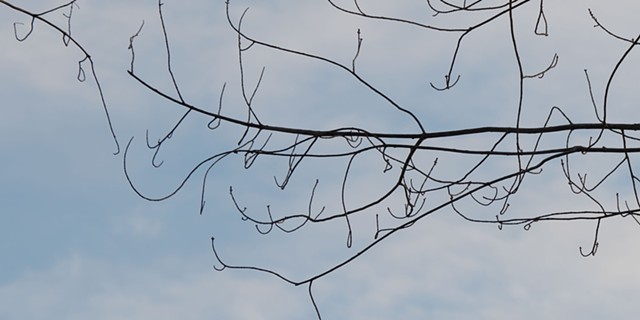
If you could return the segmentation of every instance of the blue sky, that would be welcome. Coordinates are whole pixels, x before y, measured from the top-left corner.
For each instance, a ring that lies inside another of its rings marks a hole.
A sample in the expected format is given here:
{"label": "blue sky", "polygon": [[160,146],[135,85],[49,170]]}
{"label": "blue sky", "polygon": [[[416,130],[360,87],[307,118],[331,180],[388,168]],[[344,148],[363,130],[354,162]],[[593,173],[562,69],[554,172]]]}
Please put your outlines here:
{"label": "blue sky", "polygon": [[[268,275],[235,270],[215,271],[209,237],[216,236],[223,259],[230,263],[274,268],[299,281],[340,261],[372,241],[375,219],[371,214],[354,218],[354,249],[346,249],[346,227],[342,221],[292,234],[258,235],[253,225],[241,221],[228,194],[230,185],[251,214],[263,217],[268,204],[276,214],[307,211],[309,193],[316,178],[321,177],[314,209],[340,210],[336,201],[345,162],[308,160],[284,192],[275,187],[272,176],[283,177],[287,167],[283,161],[260,157],[249,171],[242,168],[242,157],[230,157],[213,169],[208,178],[205,211],[199,215],[203,169],[172,199],[152,203],[137,196],[124,178],[122,152],[117,156],[94,81],[76,82],[81,51],[63,45],[60,36],[40,23],[24,43],[13,37],[13,22],[29,23],[28,19],[0,5],[0,93],[3,98],[0,122],[0,258],[0,319],[307,319],[315,316],[304,286],[294,287]],[[314,294],[324,319],[451,319],[630,318],[636,313],[630,300],[639,287],[638,226],[630,219],[607,220],[600,231],[598,255],[582,259],[578,247],[589,248],[593,240],[594,223],[537,223],[529,230],[469,224],[446,209],[391,237],[347,267],[314,283]],[[359,74],[418,115],[430,131],[486,125],[513,125],[517,75],[504,18],[464,41],[455,72],[463,75],[457,88],[443,93],[432,90],[428,82],[441,83],[457,38],[393,24],[354,18],[335,11],[325,1],[231,1],[231,15],[236,20],[249,5],[243,28],[258,38],[324,56],[349,65],[355,51],[356,29],[361,28],[364,40],[357,66]],[[145,26],[136,41],[136,74],[171,93],[155,1],[111,1],[102,3],[79,1],[73,13],[73,35],[92,55],[121,148],[134,136],[127,163],[135,185],[149,197],[161,197],[175,188],[194,165],[211,154],[234,146],[243,131],[224,124],[218,132],[206,129],[207,118],[189,117],[158,155],[164,162],[160,169],[150,167],[153,152],[145,148],[145,132],[154,140],[168,131],[185,111],[149,93],[125,73],[130,65],[129,38],[145,20]],[[595,121],[583,71],[588,68],[598,103],[611,70],[628,45],[593,27],[587,8],[591,8],[603,24],[628,38],[636,37],[640,26],[632,13],[640,9],[634,1],[620,1],[615,7],[599,1],[545,2],[550,37],[535,37],[532,32],[539,2],[532,2],[516,17],[524,69],[532,74],[546,67],[557,52],[560,65],[542,79],[526,81],[524,124],[541,125],[552,106],[560,106],[576,121]],[[350,125],[379,131],[416,132],[416,124],[362,87],[349,75],[324,64],[256,48],[246,53],[246,80],[250,88],[265,65],[265,76],[255,101],[256,112],[265,123],[324,129]],[[226,22],[223,1],[192,1],[187,5],[167,0],[163,6],[172,48],[173,70],[187,102],[215,111],[222,86],[227,83],[223,111],[242,118],[246,115],[239,88],[236,39]],[[514,217],[553,210],[593,209],[593,203],[570,192],[558,161],[547,166],[543,175],[531,177],[514,202]],[[616,77],[610,99],[610,120],[630,122],[635,112],[638,54],[632,52],[623,71]],[[363,158],[349,180],[348,205],[355,206],[381,193],[387,181],[379,158]],[[473,16],[431,16],[423,2],[361,1],[365,10],[450,25],[471,23]],[[575,159],[575,171],[588,170],[594,179],[611,167],[612,158]],[[615,205],[615,192],[629,196],[628,182],[623,174],[602,187],[603,203]],[[448,178],[470,163],[464,159],[444,158],[435,174]],[[12,2],[38,12],[60,4],[54,0]],[[480,176],[498,175],[514,163],[488,163]],[[485,145],[493,142],[480,136],[452,141],[461,145]],[[473,216],[494,217],[495,210],[463,205]],[[564,137],[550,136],[545,146],[563,145]],[[65,23],[60,11],[49,15],[57,23]],[[275,136],[275,143],[292,142],[288,137]],[[431,164],[434,156],[426,153],[419,159]]]}

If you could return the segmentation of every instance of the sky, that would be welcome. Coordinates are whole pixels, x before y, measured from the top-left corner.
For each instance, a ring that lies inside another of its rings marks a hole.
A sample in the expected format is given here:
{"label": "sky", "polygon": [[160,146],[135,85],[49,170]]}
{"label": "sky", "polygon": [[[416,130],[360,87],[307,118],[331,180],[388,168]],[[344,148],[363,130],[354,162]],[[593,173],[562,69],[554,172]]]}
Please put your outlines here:
{"label": "sky", "polygon": [[[152,166],[154,151],[145,147],[146,134],[153,143],[167,134],[186,110],[151,93],[127,73],[131,66],[130,37],[145,23],[134,43],[136,75],[175,97],[156,1],[139,1],[78,1],[71,19],[72,35],[91,55],[118,144],[114,142],[96,84],[87,63],[82,64],[87,80],[78,82],[78,63],[85,55],[74,46],[64,46],[61,35],[38,21],[26,41],[17,41],[13,33],[27,34],[30,18],[0,4],[0,151],[0,319],[313,319],[316,315],[306,286],[293,286],[265,273],[227,269],[222,272],[210,246],[215,236],[217,252],[225,263],[273,269],[298,282],[339,263],[373,241],[376,212],[403,208],[399,197],[392,197],[381,209],[353,217],[353,247],[347,248],[347,229],[343,220],[304,228],[290,235],[275,231],[262,236],[251,223],[242,220],[229,193],[254,217],[266,218],[267,205],[275,215],[308,212],[310,193],[319,179],[311,211],[339,212],[344,159],[306,159],[283,191],[274,184],[286,176],[287,160],[259,157],[248,170],[241,155],[230,155],[207,173],[204,210],[200,215],[202,186],[207,166],[198,170],[171,199],[150,202],[137,195],[124,174],[124,150],[130,140],[126,166],[135,190],[152,199],[172,193],[201,160],[236,146],[244,130],[225,123],[215,130],[206,128],[210,119],[191,114],[164,145]],[[585,258],[579,254],[592,248],[595,222],[539,222],[529,228],[467,223],[448,207],[389,237],[350,264],[314,282],[312,292],[323,319],[539,319],[543,318],[628,319],[636,314],[632,300],[640,284],[639,226],[629,217],[605,220],[599,230],[597,255]],[[363,38],[356,65],[357,74],[416,115],[428,132],[483,126],[514,126],[516,117],[518,74],[506,17],[477,30],[463,40],[452,74],[462,76],[455,88],[442,92],[431,89],[442,84],[458,39],[457,34],[435,32],[413,26],[356,17],[338,11],[326,1],[241,1],[230,1],[230,17],[236,23],[247,7],[242,29],[254,38],[328,58],[350,67],[357,48],[357,29]],[[541,2],[531,1],[514,15],[521,61],[526,75],[543,71],[557,53],[559,64],[542,78],[525,81],[522,122],[526,126],[541,126],[553,106],[559,107],[575,122],[596,122],[584,69],[588,70],[598,111],[602,109],[607,79],[629,45],[594,27],[589,9],[607,29],[626,38],[638,37],[640,26],[634,14],[640,9],[636,1],[545,1],[544,6],[549,36],[536,36],[533,31]],[[265,72],[251,106],[264,124],[320,129],[359,127],[375,132],[419,133],[417,123],[366,88],[349,73],[326,63],[255,46],[243,54],[245,88],[250,96],[264,66]],[[215,112],[224,86],[222,113],[243,119],[248,115],[241,91],[237,38],[226,19],[224,1],[165,1],[162,7],[171,51],[171,68],[185,101]],[[542,174],[528,177],[505,217],[529,216],[560,210],[595,210],[595,203],[571,192],[559,161],[551,161]],[[392,180],[379,156],[357,158],[346,185],[346,205],[353,208],[380,195]],[[435,17],[423,1],[361,1],[365,13],[406,18],[447,27],[470,25],[486,16],[473,14],[442,14]],[[608,119],[613,122],[634,122],[640,53],[632,50],[614,79],[608,98]],[[426,169],[439,156],[434,175],[447,180],[460,175],[478,158],[425,153],[416,157]],[[573,159],[573,175],[588,171],[589,182],[599,181],[621,158],[577,155]],[[598,189],[604,205],[615,207],[616,194],[630,201],[629,175],[618,171]],[[514,158],[486,162],[477,178],[495,177],[513,169]],[[463,202],[459,208],[473,217],[493,219],[500,209]],[[451,146],[487,147],[496,137],[478,136],[451,140]],[[47,11],[63,1],[9,1],[35,12]],[[549,134],[542,146],[564,146],[566,136]],[[62,10],[44,15],[60,26],[67,26]],[[294,137],[275,135],[270,144],[292,144]],[[576,132],[569,141],[583,145],[590,137]],[[435,206],[446,195],[435,193],[426,206]],[[621,141],[606,135],[602,141],[619,147]],[[322,141],[317,148],[336,148],[330,141]],[[555,113],[552,124],[567,123]],[[351,1],[336,2],[353,9]]]}

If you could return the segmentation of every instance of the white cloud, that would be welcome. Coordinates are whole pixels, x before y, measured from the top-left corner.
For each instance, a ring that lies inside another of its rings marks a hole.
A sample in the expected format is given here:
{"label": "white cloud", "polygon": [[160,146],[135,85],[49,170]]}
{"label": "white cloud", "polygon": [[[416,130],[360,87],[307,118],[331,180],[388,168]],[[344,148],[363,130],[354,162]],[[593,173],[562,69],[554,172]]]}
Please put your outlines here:
{"label": "white cloud", "polygon": [[629,221],[607,224],[605,234],[601,235],[601,252],[593,258],[580,258],[577,245],[588,246],[591,226],[539,224],[526,233],[519,228],[499,231],[493,227],[485,228],[462,223],[458,220],[439,216],[417,224],[408,231],[362,257],[348,268],[338,272],[316,286],[317,299],[326,306],[327,319],[336,319],[346,313],[350,319],[388,319],[400,316],[407,319],[439,318],[444,319],[513,319],[567,318],[596,319],[604,314],[626,319],[635,314],[625,297],[638,286],[635,269],[640,264],[640,260],[632,256],[633,246],[624,244],[638,239],[636,228],[628,225]]}
{"label": "white cloud", "polygon": [[219,273],[210,268],[210,262],[201,257],[183,256],[174,256],[133,266],[103,259],[72,255],[60,260],[48,269],[30,271],[0,287],[0,316],[7,319],[91,319],[104,320],[127,319],[209,319],[213,318],[236,319],[299,319],[301,314],[309,314],[303,300],[298,294],[301,290],[294,290],[268,278],[229,272]]}
{"label": "white cloud", "polygon": [[131,233],[135,236],[145,236],[147,237],[160,235],[165,229],[164,223],[156,217],[151,216],[142,212],[138,211],[129,216],[124,223],[126,230]]}

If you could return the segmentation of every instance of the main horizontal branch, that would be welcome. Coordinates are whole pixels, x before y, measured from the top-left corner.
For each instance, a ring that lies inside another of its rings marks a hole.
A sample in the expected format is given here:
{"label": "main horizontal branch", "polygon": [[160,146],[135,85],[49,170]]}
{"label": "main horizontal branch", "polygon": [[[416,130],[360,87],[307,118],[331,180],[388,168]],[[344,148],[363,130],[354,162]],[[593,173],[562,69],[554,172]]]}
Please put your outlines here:
{"label": "main horizontal branch", "polygon": [[420,133],[391,133],[371,132],[358,128],[341,128],[329,130],[316,130],[268,125],[264,124],[245,121],[211,112],[182,101],[167,94],[154,87],[130,71],[128,73],[138,82],[156,94],[174,103],[182,106],[193,111],[216,119],[243,126],[267,131],[302,135],[307,136],[327,138],[334,137],[371,137],[391,139],[426,139],[465,136],[468,135],[498,133],[505,134],[538,134],[584,130],[613,130],[640,131],[640,123],[611,123],[605,122],[583,123],[573,123],[561,125],[537,127],[486,126],[453,130],[449,130]]}

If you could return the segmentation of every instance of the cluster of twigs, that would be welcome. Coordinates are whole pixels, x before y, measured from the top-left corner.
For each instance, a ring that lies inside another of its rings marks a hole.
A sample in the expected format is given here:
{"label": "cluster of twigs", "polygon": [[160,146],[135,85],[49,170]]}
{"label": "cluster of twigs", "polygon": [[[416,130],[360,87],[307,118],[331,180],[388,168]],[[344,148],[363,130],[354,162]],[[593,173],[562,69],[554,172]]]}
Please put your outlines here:
{"label": "cluster of twigs", "polygon": [[[559,107],[550,108],[546,121],[537,127],[522,127],[523,95],[527,82],[543,77],[559,65],[559,57],[555,54],[545,69],[529,74],[524,72],[520,55],[521,51],[514,26],[514,13],[521,8],[537,4],[539,8],[533,33],[539,36],[549,36],[549,28],[543,0],[505,0],[498,4],[488,6],[487,1],[426,1],[434,16],[481,13],[487,17],[473,25],[457,28],[447,28],[402,18],[369,13],[357,0],[348,6],[333,0],[327,0],[328,4],[347,15],[405,25],[428,32],[449,33],[458,37],[442,84],[431,83],[431,88],[438,91],[452,90],[461,80],[461,75],[456,74],[457,61],[463,44],[470,34],[501,19],[509,19],[512,49],[519,72],[519,94],[515,109],[516,117],[513,126],[488,126],[431,132],[411,108],[402,105],[366,79],[357,68],[364,38],[358,28],[356,50],[349,65],[319,55],[274,44],[254,37],[243,30],[242,25],[246,12],[236,18],[230,13],[231,1],[225,3],[229,26],[237,36],[241,90],[246,116],[240,119],[225,111],[223,86],[216,111],[189,103],[182,93],[172,70],[171,47],[163,15],[163,2],[159,1],[158,12],[164,37],[167,73],[173,84],[173,92],[167,92],[155,87],[134,71],[135,59],[134,44],[144,25],[130,38],[131,61],[129,75],[154,94],[185,110],[172,129],[156,142],[151,143],[147,134],[147,146],[155,152],[152,163],[155,168],[164,164],[157,161],[156,155],[187,117],[202,117],[209,120],[208,127],[214,135],[223,123],[244,129],[235,148],[219,151],[194,166],[174,190],[162,197],[152,199],[137,188],[127,169],[127,157],[132,138],[123,153],[125,175],[135,193],[150,201],[162,201],[175,195],[189,180],[202,173],[201,214],[205,207],[207,178],[212,168],[231,155],[242,155],[247,170],[262,158],[268,157],[286,162],[288,169],[284,177],[275,178],[275,188],[286,189],[305,161],[329,159],[344,159],[347,164],[343,171],[338,210],[312,209],[320,177],[313,177],[307,214],[292,213],[274,217],[269,210],[266,218],[253,214],[243,207],[230,187],[230,196],[241,217],[264,234],[277,230],[288,233],[303,232],[307,225],[344,219],[347,226],[347,246],[352,247],[352,217],[369,214],[377,223],[370,242],[354,251],[349,257],[314,275],[300,280],[293,280],[275,270],[252,266],[240,266],[227,262],[220,256],[212,237],[212,249],[219,264],[216,269],[247,269],[269,273],[293,285],[306,285],[319,318],[320,313],[313,297],[312,286],[315,281],[345,266],[392,235],[413,226],[420,220],[436,212],[450,209],[469,222],[497,225],[501,229],[505,226],[521,225],[527,230],[535,223],[545,221],[595,221],[595,230],[591,249],[579,251],[584,256],[595,255],[598,247],[598,234],[603,221],[611,218],[630,217],[639,224],[640,202],[632,155],[640,151],[640,123],[614,123],[607,121],[609,93],[613,80],[632,50],[638,45],[639,38],[628,39],[609,30],[599,22],[593,12],[588,12],[595,25],[611,37],[629,44],[611,70],[605,87],[600,90],[592,87],[588,71],[584,71],[596,121],[576,123]],[[379,132],[357,127],[343,127],[327,130],[290,126],[278,126],[261,121],[254,107],[254,99],[263,80],[264,68],[254,88],[245,84],[244,57],[257,47],[322,63],[349,75],[353,81],[364,86],[415,125],[414,133]],[[525,216],[511,216],[513,197],[519,192],[528,192],[525,181],[531,176],[540,175],[549,164],[559,165],[572,192],[589,200],[595,206],[593,210],[558,211],[543,213],[534,211]],[[391,183],[372,200],[354,207],[345,205],[351,191],[346,187],[357,159],[372,155],[383,161],[382,173]],[[71,35],[71,12],[76,5],[73,1],[42,13],[33,13],[1,0],[4,5],[31,17],[31,26],[27,32],[22,32],[16,23],[16,39],[22,41],[29,36],[35,21],[39,21],[61,33],[65,45],[73,44],[87,56],[80,63],[79,80],[84,80],[83,62],[89,61],[106,112],[107,108],[90,56]],[[617,157],[616,164],[597,181],[588,180],[586,174],[574,173],[571,165],[575,156],[607,154]],[[623,200],[617,193],[614,207],[607,206],[595,190],[615,174],[628,174],[631,200]],[[450,177],[438,173],[438,156],[431,157],[433,161],[426,162],[420,157],[426,155],[459,156],[472,158],[474,164]],[[516,164],[513,170],[487,178],[476,178],[485,168],[486,163],[502,158]],[[451,138],[478,137],[490,142],[489,147],[479,148],[451,145]],[[44,15],[66,9],[69,23],[65,30],[48,21]],[[564,143],[557,147],[543,147],[541,141],[550,134],[563,134]],[[490,218],[481,218],[463,209],[469,201],[482,210],[494,210]],[[587,143],[574,143],[574,135],[585,132],[591,136]],[[285,147],[274,144],[271,139],[276,136],[288,138],[291,143]],[[317,147],[327,141],[337,141],[334,151]],[[389,205],[390,199],[402,199],[400,210]],[[602,92],[604,100],[597,104],[593,91]],[[614,145],[607,144],[612,137],[621,143]],[[430,201],[438,193],[443,201]]]}
{"label": "cluster of twigs", "polygon": [[[84,58],[78,61],[78,69],[77,80],[83,83],[86,79],[85,66],[88,63],[92,78],[95,81],[103,109],[105,113],[111,134],[116,145],[116,150],[113,155],[118,155],[120,152],[120,146],[114,130],[105,99],[104,93],[94,67],[94,61],[89,53],[72,35],[72,26],[71,28],[72,16],[74,7],[78,7],[76,0],[71,1],[48,10],[41,12],[32,12],[9,2],[2,0],[0,3],[11,9],[30,17],[28,29],[25,30],[24,22],[13,22],[15,40],[22,42],[26,40],[34,30],[36,22],[42,23],[58,32],[62,37],[63,44],[66,46],[74,46],[84,54]],[[67,22],[66,26],[60,27],[49,20],[46,16],[61,11]]]}

